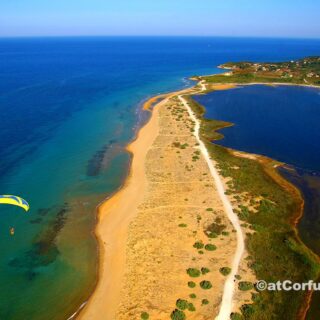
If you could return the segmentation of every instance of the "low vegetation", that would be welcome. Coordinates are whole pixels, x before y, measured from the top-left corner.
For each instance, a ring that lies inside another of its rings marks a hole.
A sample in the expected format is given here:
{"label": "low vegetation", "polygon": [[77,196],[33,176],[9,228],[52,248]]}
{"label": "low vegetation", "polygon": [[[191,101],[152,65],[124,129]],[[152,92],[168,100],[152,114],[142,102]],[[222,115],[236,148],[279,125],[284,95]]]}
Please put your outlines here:
{"label": "low vegetation", "polygon": [[175,142],[172,144],[173,146],[174,147],[182,149],[186,149],[188,146],[188,144],[186,143],[182,144],[179,142]]}
{"label": "low vegetation", "polygon": [[204,245],[201,241],[198,241],[194,243],[193,247],[197,249],[201,249],[205,246]]}
{"label": "low vegetation", "polygon": [[237,313],[232,313],[230,317],[231,320],[244,320],[243,316],[241,314]]}
{"label": "low vegetation", "polygon": [[216,221],[210,224],[205,227],[204,232],[209,238],[215,238],[222,234],[226,228],[226,226],[220,222],[219,218],[217,218]]}
{"label": "low vegetation", "polygon": [[204,280],[200,282],[200,287],[205,290],[211,289],[212,287],[212,285],[210,281]]}
{"label": "low vegetation", "polygon": [[191,277],[199,277],[201,274],[200,270],[194,268],[191,268],[187,269],[187,274]]}
{"label": "low vegetation", "polygon": [[185,320],[186,318],[186,316],[184,312],[180,310],[176,309],[171,313],[171,319],[174,320]]}
{"label": "low vegetation", "polygon": [[217,247],[215,245],[211,244],[206,244],[205,246],[205,250],[209,251],[213,251],[217,249]]}
{"label": "low vegetation", "polygon": [[209,302],[207,299],[202,299],[202,305],[206,305],[210,303]]}
{"label": "low vegetation", "polygon": [[229,275],[231,271],[231,268],[227,267],[223,267],[219,269],[220,273],[225,276]]}
{"label": "low vegetation", "polygon": [[180,299],[176,301],[176,307],[181,310],[183,310],[187,309],[189,305],[188,301],[181,299]]}
{"label": "low vegetation", "polygon": [[250,282],[244,281],[240,281],[242,282],[239,282],[238,286],[239,290],[244,291],[252,290],[254,287],[252,283]]}
{"label": "low vegetation", "polygon": [[192,303],[189,303],[188,307],[188,311],[192,312],[196,311],[196,309]]}
{"label": "low vegetation", "polygon": [[182,228],[186,228],[187,226],[187,224],[183,223],[179,224],[178,226]]}
{"label": "low vegetation", "polygon": [[208,268],[204,267],[201,268],[201,273],[204,275],[210,272],[210,270]]}

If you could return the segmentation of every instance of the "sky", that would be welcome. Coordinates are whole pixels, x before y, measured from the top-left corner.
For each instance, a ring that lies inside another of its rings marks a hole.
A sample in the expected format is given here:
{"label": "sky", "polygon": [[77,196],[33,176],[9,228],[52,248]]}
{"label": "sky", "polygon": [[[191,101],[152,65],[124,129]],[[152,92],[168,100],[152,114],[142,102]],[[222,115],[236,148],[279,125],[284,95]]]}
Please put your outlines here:
{"label": "sky", "polygon": [[309,38],[320,38],[320,0],[314,0],[174,0],[36,0],[0,0],[0,36],[42,36],[119,35],[128,35],[215,36],[286,37]]}

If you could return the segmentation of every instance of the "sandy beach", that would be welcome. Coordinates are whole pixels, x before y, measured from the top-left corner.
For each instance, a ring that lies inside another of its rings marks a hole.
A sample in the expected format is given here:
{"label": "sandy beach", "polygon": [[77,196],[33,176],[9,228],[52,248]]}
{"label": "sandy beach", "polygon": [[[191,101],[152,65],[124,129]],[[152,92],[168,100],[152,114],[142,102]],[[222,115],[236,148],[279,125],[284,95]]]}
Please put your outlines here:
{"label": "sandy beach", "polygon": [[99,242],[99,280],[94,293],[89,302],[79,315],[79,319],[114,319],[116,311],[120,298],[120,285],[123,280],[125,261],[125,246],[127,235],[128,226],[130,222],[137,213],[137,208],[143,197],[143,193],[146,187],[146,178],[143,164],[148,150],[151,146],[158,133],[159,129],[157,118],[158,109],[156,108],[153,112],[152,116],[149,121],[139,132],[137,139],[128,146],[128,150],[133,154],[133,158],[129,175],[123,187],[113,196],[102,204],[98,210],[98,221],[96,230],[96,234]]}

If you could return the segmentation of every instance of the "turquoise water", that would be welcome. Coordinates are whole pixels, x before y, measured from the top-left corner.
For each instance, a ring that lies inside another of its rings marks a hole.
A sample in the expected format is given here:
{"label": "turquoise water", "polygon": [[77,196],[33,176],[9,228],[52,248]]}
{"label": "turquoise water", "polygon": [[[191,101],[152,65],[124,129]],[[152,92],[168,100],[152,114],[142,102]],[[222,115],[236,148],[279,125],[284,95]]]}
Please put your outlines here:
{"label": "turquoise water", "polygon": [[[170,91],[190,85],[189,76],[218,72],[217,65],[232,60],[276,61],[299,58],[319,52],[320,42],[311,40],[294,40],[211,38],[32,38],[26,39],[0,39],[0,109],[2,117],[0,123],[0,193],[21,195],[30,202],[31,210],[27,214],[18,208],[1,206],[0,233],[0,319],[66,319],[87,299],[94,287],[96,279],[96,244],[92,234],[95,222],[95,207],[103,199],[119,188],[127,173],[130,158],[123,148],[133,138],[137,129],[146,116],[139,111],[142,101],[157,93]],[[15,236],[9,236],[9,227],[15,227]]]}

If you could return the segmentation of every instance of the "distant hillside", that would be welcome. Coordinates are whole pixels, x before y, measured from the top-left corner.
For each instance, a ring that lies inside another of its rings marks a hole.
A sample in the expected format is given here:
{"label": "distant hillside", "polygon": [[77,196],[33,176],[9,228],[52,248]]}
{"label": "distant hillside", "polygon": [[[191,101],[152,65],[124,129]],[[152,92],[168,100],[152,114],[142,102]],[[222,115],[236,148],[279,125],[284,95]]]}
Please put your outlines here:
{"label": "distant hillside", "polygon": [[320,85],[320,56],[315,57],[307,57],[299,60],[286,62],[272,63],[237,62],[239,63],[230,62],[222,65],[219,68],[228,69],[231,71],[224,74],[200,77],[208,82],[220,83],[218,82],[231,83],[233,82],[238,83],[263,82],[273,82],[292,83],[316,85]]}

